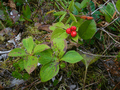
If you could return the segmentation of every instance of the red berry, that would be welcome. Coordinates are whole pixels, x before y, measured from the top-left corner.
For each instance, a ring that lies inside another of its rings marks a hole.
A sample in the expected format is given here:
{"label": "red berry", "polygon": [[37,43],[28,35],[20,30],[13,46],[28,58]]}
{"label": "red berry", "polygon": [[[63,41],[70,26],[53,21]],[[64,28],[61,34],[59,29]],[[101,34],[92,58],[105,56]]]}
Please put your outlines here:
{"label": "red berry", "polygon": [[77,33],[76,31],[72,31],[71,34],[72,37],[74,37],[78,34]]}
{"label": "red berry", "polygon": [[76,31],[76,26],[71,26],[71,30],[73,31]]}
{"label": "red berry", "polygon": [[69,34],[71,33],[71,29],[69,27],[67,30],[66,28],[66,33]]}

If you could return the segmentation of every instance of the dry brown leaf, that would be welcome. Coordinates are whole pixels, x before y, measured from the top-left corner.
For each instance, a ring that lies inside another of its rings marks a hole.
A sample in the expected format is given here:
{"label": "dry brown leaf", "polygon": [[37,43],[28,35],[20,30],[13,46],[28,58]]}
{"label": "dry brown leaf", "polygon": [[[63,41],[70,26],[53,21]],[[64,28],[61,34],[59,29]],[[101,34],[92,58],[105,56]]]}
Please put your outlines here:
{"label": "dry brown leaf", "polygon": [[35,23],[35,25],[34,26],[38,28],[40,30],[44,30],[48,32],[52,32],[53,31],[49,29],[50,25],[44,25],[39,23]]}
{"label": "dry brown leaf", "polygon": [[14,0],[9,0],[9,5],[12,9],[16,9],[16,6],[14,2],[12,1]]}

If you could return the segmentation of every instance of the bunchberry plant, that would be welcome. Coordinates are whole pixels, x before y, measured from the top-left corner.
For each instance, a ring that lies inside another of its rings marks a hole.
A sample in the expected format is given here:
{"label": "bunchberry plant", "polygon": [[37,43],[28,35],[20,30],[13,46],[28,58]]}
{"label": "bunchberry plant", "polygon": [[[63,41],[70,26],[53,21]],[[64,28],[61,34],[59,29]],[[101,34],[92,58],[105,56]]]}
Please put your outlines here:
{"label": "bunchberry plant", "polygon": [[21,67],[24,69],[29,73],[27,74],[30,74],[34,71],[37,66],[38,62],[38,59],[35,55],[36,53],[41,52],[45,50],[50,48],[50,47],[44,44],[36,45],[34,43],[32,37],[30,37],[26,39],[23,39],[22,44],[23,42],[23,47],[24,45],[25,49],[20,48],[16,48],[11,51],[8,55],[8,56],[13,57],[21,57],[22,58],[21,62],[22,62],[25,64]]}
{"label": "bunchberry plant", "polygon": [[40,77],[42,82],[45,82],[51,79],[58,74],[59,70],[59,63],[63,61],[69,62],[70,63],[74,63],[78,62],[83,59],[78,52],[77,52],[73,50],[69,51],[66,53],[67,48],[67,44],[65,39],[61,38],[56,38],[51,41],[51,48],[48,46],[44,44],[36,45],[34,43],[32,37],[25,39],[23,39],[22,43],[23,41],[23,47],[24,45],[25,49],[17,48],[13,49],[8,55],[12,57],[20,57],[23,59],[19,61],[25,64],[21,67],[26,70],[28,74],[30,74],[36,69],[38,62],[43,65],[42,66],[42,67],[40,71]]}

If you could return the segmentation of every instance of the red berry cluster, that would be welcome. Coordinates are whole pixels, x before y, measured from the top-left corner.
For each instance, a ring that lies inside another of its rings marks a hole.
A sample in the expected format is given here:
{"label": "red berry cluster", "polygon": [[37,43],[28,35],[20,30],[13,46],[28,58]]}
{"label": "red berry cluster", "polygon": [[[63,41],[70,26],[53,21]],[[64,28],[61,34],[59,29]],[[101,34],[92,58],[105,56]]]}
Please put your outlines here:
{"label": "red berry cluster", "polygon": [[71,34],[72,37],[75,37],[77,35],[76,28],[75,26],[71,26],[71,28],[66,29],[66,33],[69,34]]}

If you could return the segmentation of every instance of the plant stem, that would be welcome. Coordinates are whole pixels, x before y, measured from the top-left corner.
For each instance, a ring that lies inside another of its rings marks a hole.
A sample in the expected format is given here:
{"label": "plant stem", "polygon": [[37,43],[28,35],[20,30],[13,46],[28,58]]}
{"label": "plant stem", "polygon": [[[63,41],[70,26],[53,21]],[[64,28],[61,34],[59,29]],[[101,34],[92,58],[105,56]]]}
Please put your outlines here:
{"label": "plant stem", "polygon": [[83,85],[83,89],[81,90],[85,90],[85,84],[87,72],[88,67],[86,67],[85,72],[84,81]]}
{"label": "plant stem", "polygon": [[2,26],[4,30],[5,28],[5,27],[0,19],[0,23]]}

